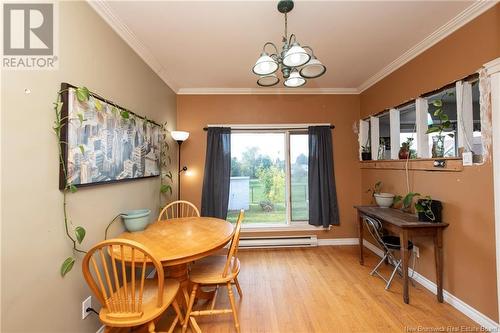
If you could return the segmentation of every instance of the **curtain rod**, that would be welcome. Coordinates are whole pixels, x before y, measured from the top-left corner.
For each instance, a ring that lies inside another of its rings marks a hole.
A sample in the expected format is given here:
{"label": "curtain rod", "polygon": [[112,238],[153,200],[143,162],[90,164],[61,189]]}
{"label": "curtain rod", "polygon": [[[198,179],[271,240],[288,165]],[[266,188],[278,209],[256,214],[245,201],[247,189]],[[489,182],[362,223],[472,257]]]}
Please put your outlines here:
{"label": "curtain rod", "polygon": [[295,130],[306,129],[310,126],[329,126],[332,130],[336,126],[329,124],[293,124],[271,125],[247,125],[237,124],[231,125],[227,124],[209,125],[203,128],[204,131],[207,131],[209,127],[220,127],[229,128],[237,130]]}

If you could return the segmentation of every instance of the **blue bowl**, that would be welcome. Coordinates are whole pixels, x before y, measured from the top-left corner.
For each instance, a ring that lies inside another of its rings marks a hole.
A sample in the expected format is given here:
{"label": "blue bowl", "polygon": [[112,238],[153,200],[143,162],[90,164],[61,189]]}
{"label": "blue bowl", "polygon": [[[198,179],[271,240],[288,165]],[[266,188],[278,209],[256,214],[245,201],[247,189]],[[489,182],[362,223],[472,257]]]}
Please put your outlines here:
{"label": "blue bowl", "polygon": [[131,210],[121,214],[124,224],[127,231],[132,232],[141,231],[145,229],[149,223],[149,216],[152,210],[148,209],[140,209],[136,210]]}

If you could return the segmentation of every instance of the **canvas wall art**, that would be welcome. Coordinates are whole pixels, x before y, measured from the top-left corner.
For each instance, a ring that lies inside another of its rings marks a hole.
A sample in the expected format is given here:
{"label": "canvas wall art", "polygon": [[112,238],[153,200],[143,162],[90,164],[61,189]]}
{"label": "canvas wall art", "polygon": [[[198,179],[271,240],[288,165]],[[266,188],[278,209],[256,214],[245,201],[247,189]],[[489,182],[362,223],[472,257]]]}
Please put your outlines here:
{"label": "canvas wall art", "polygon": [[63,84],[63,110],[62,115],[65,119],[65,129],[63,137],[67,143],[63,148],[63,157],[66,161],[67,175],[66,180],[62,169],[60,173],[60,189],[64,188],[66,181],[76,186],[97,184],[159,176],[160,142],[160,126],[94,94],[90,93],[88,101],[81,102],[77,97],[76,88],[68,84]]}

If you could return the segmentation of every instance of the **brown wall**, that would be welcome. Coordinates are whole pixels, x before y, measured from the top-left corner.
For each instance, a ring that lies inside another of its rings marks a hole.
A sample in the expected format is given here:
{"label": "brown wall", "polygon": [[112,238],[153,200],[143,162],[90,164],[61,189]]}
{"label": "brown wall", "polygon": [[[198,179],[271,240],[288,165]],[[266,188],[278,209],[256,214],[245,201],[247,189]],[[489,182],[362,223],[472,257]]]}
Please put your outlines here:
{"label": "brown wall", "polygon": [[[417,171],[410,172],[410,189],[443,201],[443,220],[451,224],[444,233],[444,288],[471,306],[498,322],[498,308],[496,279],[492,166],[489,162],[481,166],[466,167],[463,172],[441,172],[437,173]],[[500,56],[500,4],[493,8],[448,37],[361,94],[361,116],[365,117],[414,98],[425,92],[433,90],[476,71],[485,63]],[[362,191],[380,179],[384,185],[384,191],[402,194],[406,194],[405,176],[404,171],[366,170],[361,171],[362,181]],[[423,239],[414,239],[415,243],[421,248],[417,271],[429,279],[435,281],[433,250],[430,242]],[[365,195],[364,202],[368,202],[369,198]]]}
{"label": "brown wall", "polygon": [[206,145],[206,133],[202,129],[208,124],[267,124],[290,123],[333,123],[336,127],[333,131],[335,174],[337,184],[341,226],[332,228],[330,232],[318,232],[319,237],[329,238],[356,237],[355,220],[353,205],[360,201],[360,172],[357,160],[357,136],[353,132],[352,127],[359,116],[359,96],[355,95],[177,95],[177,128],[191,132],[190,138],[182,145],[182,163],[188,166],[193,172],[193,176],[183,176],[181,193],[182,198],[193,202],[199,207],[201,199],[201,193]]}
{"label": "brown wall", "polygon": [[[91,90],[157,122],[168,121],[170,130],[174,129],[176,121],[176,95],[85,1],[60,1],[59,6],[60,30],[58,34],[60,49],[58,70],[23,70],[1,71],[1,157],[2,161],[1,242],[1,332],[11,333],[16,332],[59,333],[96,332],[102,324],[93,313],[82,321],[81,316],[82,303],[91,293],[82,275],[80,254],[71,272],[62,278],[59,272],[62,261],[73,253],[64,230],[62,195],[58,188],[59,174],[58,149],[52,129],[54,118],[53,103],[62,81],[86,86]],[[150,208],[155,215],[160,205],[158,195],[160,186],[158,177],[140,180],[81,188],[77,192],[68,195],[68,208],[72,224],[83,226],[88,232],[80,248],[87,250],[93,245],[103,240],[106,226],[117,213],[131,209]],[[124,229],[118,220],[109,230],[109,236],[115,236]],[[93,294],[93,308],[101,307]],[[32,91],[29,95],[24,92],[27,87]]]}

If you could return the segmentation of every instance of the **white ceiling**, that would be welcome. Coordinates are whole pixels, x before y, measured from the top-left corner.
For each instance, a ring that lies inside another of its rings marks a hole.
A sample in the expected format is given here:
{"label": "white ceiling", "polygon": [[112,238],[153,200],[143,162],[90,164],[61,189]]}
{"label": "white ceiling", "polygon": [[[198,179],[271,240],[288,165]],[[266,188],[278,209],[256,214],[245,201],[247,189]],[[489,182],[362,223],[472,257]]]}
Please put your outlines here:
{"label": "white ceiling", "polygon": [[[256,77],[251,71],[265,41],[272,41],[280,45],[283,28],[283,15],[276,10],[276,1],[98,1],[90,3],[123,38],[130,44],[161,77],[178,93],[257,90]],[[294,10],[289,14],[288,21],[289,33],[295,33],[299,42],[313,47],[316,55],[328,68],[326,74],[319,79],[309,80],[303,90],[356,93],[366,88],[490,7],[491,3],[464,1],[296,1]]]}

